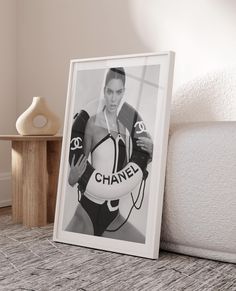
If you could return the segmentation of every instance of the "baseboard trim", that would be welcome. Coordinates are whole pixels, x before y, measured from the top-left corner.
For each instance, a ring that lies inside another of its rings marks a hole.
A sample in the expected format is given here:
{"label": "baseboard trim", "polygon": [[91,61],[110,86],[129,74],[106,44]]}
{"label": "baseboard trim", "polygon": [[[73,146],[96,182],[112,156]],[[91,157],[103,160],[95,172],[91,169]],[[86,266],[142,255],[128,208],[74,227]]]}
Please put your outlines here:
{"label": "baseboard trim", "polygon": [[13,205],[12,204],[11,195],[11,179],[12,177],[11,172],[2,172],[4,173],[0,173],[0,207],[4,207]]}
{"label": "baseboard trim", "polygon": [[0,181],[8,180],[12,180],[11,179],[12,176],[10,172],[3,172],[5,173],[0,173]]}
{"label": "baseboard trim", "polygon": [[12,200],[4,200],[6,201],[2,200],[4,201],[0,201],[0,208],[3,207],[11,206],[12,204]]}

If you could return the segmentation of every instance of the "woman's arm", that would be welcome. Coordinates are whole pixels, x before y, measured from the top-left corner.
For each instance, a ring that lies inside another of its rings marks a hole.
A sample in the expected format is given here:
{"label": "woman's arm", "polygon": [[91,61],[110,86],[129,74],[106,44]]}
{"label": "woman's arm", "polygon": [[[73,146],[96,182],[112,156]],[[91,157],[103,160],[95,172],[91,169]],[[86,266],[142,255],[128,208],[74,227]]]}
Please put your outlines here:
{"label": "woman's arm", "polygon": [[139,137],[137,141],[137,145],[143,150],[147,152],[150,156],[149,162],[151,162],[153,153],[153,142],[149,133],[147,133],[148,137]]}
{"label": "woman's arm", "polygon": [[75,163],[74,164],[75,157],[74,155],[72,159],[71,166],[68,181],[71,186],[73,186],[77,183],[79,179],[85,171],[86,167],[87,160],[85,156],[81,155],[77,162]]}
{"label": "woman's arm", "polygon": [[68,181],[71,186],[73,186],[77,183],[79,179],[83,174],[86,168],[87,164],[87,159],[91,150],[93,134],[93,122],[91,118],[90,118],[86,126],[85,131],[83,144],[84,150],[84,155],[81,155],[77,162],[75,163],[74,164],[75,156],[73,156],[70,171]]}
{"label": "woman's arm", "polygon": [[87,159],[92,149],[92,144],[94,133],[94,117],[91,117],[88,121],[85,129],[84,140],[84,153]]}

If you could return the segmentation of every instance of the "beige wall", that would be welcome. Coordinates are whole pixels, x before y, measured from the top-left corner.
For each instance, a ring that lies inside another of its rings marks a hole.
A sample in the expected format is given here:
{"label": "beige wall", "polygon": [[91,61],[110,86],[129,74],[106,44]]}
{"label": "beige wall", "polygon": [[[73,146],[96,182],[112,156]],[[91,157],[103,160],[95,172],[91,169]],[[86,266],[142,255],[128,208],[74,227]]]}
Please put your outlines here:
{"label": "beige wall", "polygon": [[[16,102],[16,0],[0,0],[0,134],[6,134],[15,132]],[[10,204],[10,173],[11,169],[10,150],[10,146],[9,142],[1,142],[0,143],[0,206],[4,206]]]}
{"label": "beige wall", "polygon": [[133,53],[148,50],[139,39],[132,25],[129,8],[129,1],[125,0],[102,0],[98,1],[90,0],[18,0],[18,4],[17,8],[18,14],[17,32],[18,40],[18,60],[17,83],[17,94],[18,102],[17,106],[18,114],[24,110],[30,103],[33,96],[41,95],[48,99],[49,104],[59,116],[63,119],[64,115],[66,96],[69,67],[69,60],[73,58]]}
{"label": "beige wall", "polygon": [[69,65],[69,59],[76,58],[157,51],[172,50],[176,52],[176,58],[174,90],[184,83],[206,72],[231,65],[236,63],[235,53],[236,47],[236,5],[234,0],[202,0],[196,1],[182,0],[178,1],[172,0],[102,0],[98,1],[92,0],[17,0],[18,21],[17,25],[18,47],[17,94],[17,110],[19,115],[31,102],[32,96],[41,95],[48,99],[49,103],[63,120],[64,114]]}
{"label": "beige wall", "polygon": [[174,83],[174,91],[181,85],[208,72],[228,68],[226,67],[236,65],[236,58],[235,54],[236,48],[236,0],[200,0],[196,1],[192,0],[149,0],[145,1],[141,0],[132,0],[130,3],[130,11],[132,11],[132,21],[134,28],[142,42],[151,50],[165,51],[166,50],[172,50],[176,52],[176,57]]}
{"label": "beige wall", "polygon": [[[77,58],[167,50],[176,51],[176,61],[174,86],[175,90],[182,84],[206,72],[220,68],[235,65],[236,61],[235,53],[236,49],[236,5],[234,0],[201,0],[197,1],[189,0],[98,0],[0,0],[0,29],[1,33],[0,52],[1,73],[0,84],[0,129],[1,133],[15,132],[14,124],[16,117],[28,107],[31,102],[33,96],[40,95],[47,98],[49,105],[60,117],[63,122],[64,115],[69,67],[69,59]],[[8,172],[10,168],[9,159],[9,146],[4,146],[0,143],[1,155],[0,172]],[[17,72],[15,77],[15,67],[17,67]],[[15,21],[17,29],[15,33]]]}
{"label": "beige wall", "polygon": [[[16,0],[1,0],[0,3],[0,134],[6,134],[10,132],[15,132],[16,103]],[[3,162],[0,163],[0,170],[5,169],[7,164]],[[10,169],[9,167],[6,168]]]}

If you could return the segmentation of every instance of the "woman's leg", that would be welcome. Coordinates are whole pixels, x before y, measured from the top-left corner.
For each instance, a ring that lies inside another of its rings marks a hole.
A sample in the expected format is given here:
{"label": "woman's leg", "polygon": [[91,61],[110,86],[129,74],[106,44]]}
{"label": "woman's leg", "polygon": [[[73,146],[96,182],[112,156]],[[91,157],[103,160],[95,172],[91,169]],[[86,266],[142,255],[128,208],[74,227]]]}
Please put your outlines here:
{"label": "woman's leg", "polygon": [[68,231],[73,232],[86,234],[93,235],[94,233],[93,225],[91,220],[89,216],[85,210],[80,203],[79,203],[73,217],[68,225],[65,230]]}
{"label": "woman's leg", "polygon": [[140,243],[145,243],[145,236],[140,232],[128,221],[125,222],[125,218],[122,215],[118,214],[118,215],[108,227],[107,230],[114,230],[124,223],[124,225],[120,228],[117,230],[113,232],[107,231],[104,232],[102,236],[104,237],[122,240],[135,242]]}

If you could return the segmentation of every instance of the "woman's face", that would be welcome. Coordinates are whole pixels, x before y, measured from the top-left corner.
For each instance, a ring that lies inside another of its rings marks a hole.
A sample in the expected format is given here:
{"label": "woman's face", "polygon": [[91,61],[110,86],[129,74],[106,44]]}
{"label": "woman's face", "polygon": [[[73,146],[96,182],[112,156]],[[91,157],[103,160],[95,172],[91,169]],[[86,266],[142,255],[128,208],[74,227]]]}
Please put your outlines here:
{"label": "woman's face", "polygon": [[104,96],[106,105],[106,109],[110,112],[116,112],[123,96],[125,89],[122,80],[118,79],[111,79],[107,84],[105,88],[104,89]]}

